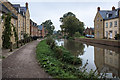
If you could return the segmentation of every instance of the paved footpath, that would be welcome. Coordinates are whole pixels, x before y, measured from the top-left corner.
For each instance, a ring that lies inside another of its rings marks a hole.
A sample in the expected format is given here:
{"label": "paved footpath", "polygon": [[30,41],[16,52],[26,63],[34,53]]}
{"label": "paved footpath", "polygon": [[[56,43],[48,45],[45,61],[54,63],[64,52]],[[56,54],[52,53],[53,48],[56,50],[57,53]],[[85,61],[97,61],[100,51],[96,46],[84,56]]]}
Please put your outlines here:
{"label": "paved footpath", "polygon": [[30,43],[29,43],[13,53],[13,54],[9,56],[5,59],[3,59],[2,64],[2,77],[5,78],[50,78],[50,76],[46,73],[45,72],[39,65],[37,62],[36,57],[36,52],[35,54],[36,47],[39,42],[39,40],[35,41],[34,41]]}

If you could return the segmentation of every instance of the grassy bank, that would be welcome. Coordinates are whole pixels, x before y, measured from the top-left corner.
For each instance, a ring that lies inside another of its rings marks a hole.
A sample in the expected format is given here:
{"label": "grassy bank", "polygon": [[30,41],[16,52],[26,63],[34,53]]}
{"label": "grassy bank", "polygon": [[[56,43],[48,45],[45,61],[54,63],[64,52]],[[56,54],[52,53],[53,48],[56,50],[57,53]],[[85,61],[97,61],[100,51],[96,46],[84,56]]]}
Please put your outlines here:
{"label": "grassy bank", "polygon": [[96,80],[97,78],[98,77],[94,75],[95,71],[91,71],[90,73],[87,73],[85,69],[82,71],[81,71],[75,67],[76,64],[80,64],[81,63],[81,59],[79,59],[74,56],[68,51],[65,48],[61,47],[56,47],[53,49],[52,50],[50,46],[46,44],[46,40],[43,41],[41,41],[38,45],[36,50],[37,56],[37,58],[40,64],[41,64],[41,68],[42,66],[48,74],[49,74],[54,78],[63,78],[61,79],[68,78],[73,78],[85,80],[89,78],[90,80],[90,78]]}

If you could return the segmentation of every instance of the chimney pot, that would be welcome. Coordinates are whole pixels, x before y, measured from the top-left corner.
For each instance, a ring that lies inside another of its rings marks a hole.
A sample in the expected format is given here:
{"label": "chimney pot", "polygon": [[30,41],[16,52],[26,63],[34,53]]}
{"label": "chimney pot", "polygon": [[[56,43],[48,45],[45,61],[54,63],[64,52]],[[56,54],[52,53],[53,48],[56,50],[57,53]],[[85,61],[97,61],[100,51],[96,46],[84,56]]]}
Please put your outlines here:
{"label": "chimney pot", "polygon": [[99,8],[98,6],[97,11],[100,11],[100,7]]}
{"label": "chimney pot", "polygon": [[28,8],[28,3],[26,1],[26,8]]}
{"label": "chimney pot", "polygon": [[115,8],[113,5],[112,10],[112,11],[116,9]]}

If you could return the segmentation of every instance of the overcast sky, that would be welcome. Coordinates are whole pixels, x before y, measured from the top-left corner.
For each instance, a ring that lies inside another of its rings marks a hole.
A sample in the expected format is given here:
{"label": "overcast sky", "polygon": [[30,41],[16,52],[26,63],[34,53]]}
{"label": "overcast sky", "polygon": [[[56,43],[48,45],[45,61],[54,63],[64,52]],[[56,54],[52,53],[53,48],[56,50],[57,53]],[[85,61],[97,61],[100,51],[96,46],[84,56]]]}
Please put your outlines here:
{"label": "overcast sky", "polygon": [[113,5],[114,6],[117,8],[118,8],[118,4],[119,0],[83,0],[85,1],[81,0],[28,0],[30,1],[26,0],[8,0],[12,3],[16,3],[19,4],[20,2],[21,6],[24,6],[26,1],[27,2],[29,3],[30,17],[30,18],[38,24],[40,24],[45,21],[51,19],[54,25],[56,30],[59,30],[60,28],[60,24],[61,24],[59,20],[59,18],[63,16],[63,14],[67,13],[68,12],[73,12],[80,21],[84,22],[86,28],[87,27],[94,27],[94,18],[97,12],[97,8],[98,6],[101,7],[101,10],[111,10]]}

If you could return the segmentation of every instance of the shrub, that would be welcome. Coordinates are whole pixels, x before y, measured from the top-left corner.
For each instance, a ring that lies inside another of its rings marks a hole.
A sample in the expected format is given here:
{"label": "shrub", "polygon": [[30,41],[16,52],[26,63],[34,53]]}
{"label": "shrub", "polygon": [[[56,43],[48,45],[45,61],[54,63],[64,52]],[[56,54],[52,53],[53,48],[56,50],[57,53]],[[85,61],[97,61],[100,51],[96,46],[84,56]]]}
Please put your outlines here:
{"label": "shrub", "polygon": [[75,36],[74,34],[75,37],[80,37],[80,33],[79,32],[75,32]]}
{"label": "shrub", "polygon": [[118,35],[115,35],[115,40],[120,40],[120,34],[116,34]]}
{"label": "shrub", "polygon": [[57,58],[61,58],[62,56],[62,49],[61,49],[57,47],[54,48],[55,55]]}
{"label": "shrub", "polygon": [[47,45],[51,45],[52,42],[53,44],[54,39],[53,41],[52,37],[48,37],[46,40]]}

